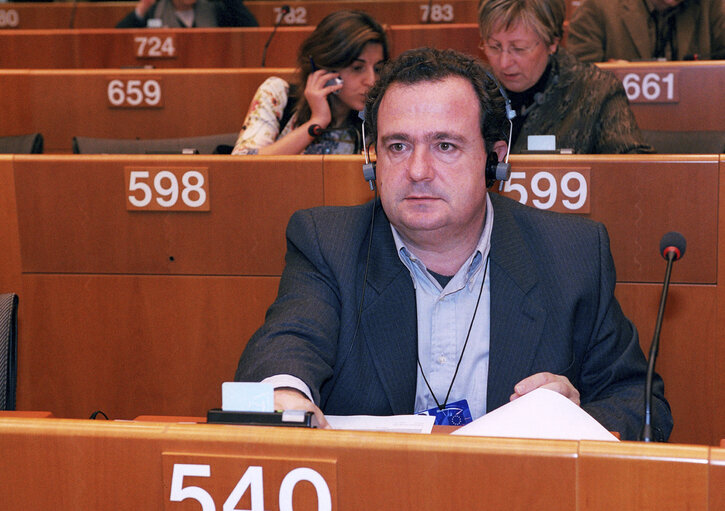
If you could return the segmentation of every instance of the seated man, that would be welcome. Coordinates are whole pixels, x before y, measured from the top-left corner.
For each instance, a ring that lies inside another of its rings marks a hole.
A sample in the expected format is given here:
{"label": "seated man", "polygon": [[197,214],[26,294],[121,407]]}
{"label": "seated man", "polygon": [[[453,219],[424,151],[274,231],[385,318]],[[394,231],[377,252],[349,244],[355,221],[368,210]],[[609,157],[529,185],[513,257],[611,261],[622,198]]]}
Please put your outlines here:
{"label": "seated man", "polygon": [[616,60],[631,61],[657,59],[677,60],[692,59],[725,59],[725,13],[723,0],[586,0],[575,11],[569,26],[567,47],[580,61],[593,62]]}
{"label": "seated man", "polygon": [[[237,381],[270,381],[275,387],[276,408],[313,410],[322,425],[326,424],[323,414],[408,414],[467,402],[473,419],[541,386],[559,392],[578,404],[610,430],[621,432],[622,439],[635,439],[641,431],[646,364],[635,329],[614,298],[615,273],[605,227],[582,218],[539,211],[487,191],[487,167],[505,154],[508,129],[504,100],[498,88],[475,59],[449,50],[418,49],[405,52],[384,68],[366,103],[366,123],[376,144],[379,199],[360,206],[315,208],[294,213],[288,226],[286,263],[276,300],[242,354],[235,377]],[[673,423],[661,379],[656,377],[653,422],[655,439],[667,440]]]}
{"label": "seated man", "polygon": [[143,28],[150,26],[157,28],[165,27],[169,28],[210,27],[235,27],[258,26],[258,22],[251,12],[244,5],[242,0],[138,0],[134,10],[132,11],[117,24],[115,28]]}

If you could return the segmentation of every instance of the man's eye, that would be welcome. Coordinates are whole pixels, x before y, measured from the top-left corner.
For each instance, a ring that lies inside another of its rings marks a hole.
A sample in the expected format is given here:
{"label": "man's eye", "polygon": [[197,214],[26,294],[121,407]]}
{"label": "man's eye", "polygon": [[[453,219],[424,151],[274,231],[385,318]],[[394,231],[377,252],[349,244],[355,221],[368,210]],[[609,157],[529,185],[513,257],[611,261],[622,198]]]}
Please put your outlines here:
{"label": "man's eye", "polygon": [[451,151],[456,147],[452,144],[447,142],[442,142],[439,144],[439,148],[443,151],[447,152]]}
{"label": "man's eye", "polygon": [[391,143],[390,150],[393,152],[400,152],[404,150],[404,144],[400,143],[393,143],[392,145]]}

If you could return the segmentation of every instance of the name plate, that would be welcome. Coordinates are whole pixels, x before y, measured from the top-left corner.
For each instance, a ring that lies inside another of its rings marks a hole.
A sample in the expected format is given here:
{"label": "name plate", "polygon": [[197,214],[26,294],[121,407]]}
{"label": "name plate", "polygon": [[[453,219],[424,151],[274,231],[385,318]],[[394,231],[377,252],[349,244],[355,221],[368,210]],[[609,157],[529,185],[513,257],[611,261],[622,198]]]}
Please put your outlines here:
{"label": "name plate", "polygon": [[164,510],[169,511],[179,511],[189,509],[208,511],[224,510],[275,511],[309,510],[326,511],[337,510],[336,459],[308,459],[169,453],[162,453],[164,497]]}
{"label": "name plate", "polygon": [[126,209],[130,211],[210,211],[210,201],[208,185],[208,168],[204,167],[124,167],[125,181]]}
{"label": "name plate", "polygon": [[537,168],[517,168],[505,183],[501,194],[519,201],[520,203],[540,209],[566,213],[577,213],[586,214],[590,213],[589,193],[590,187],[590,168],[543,169]]}
{"label": "name plate", "polygon": [[152,34],[148,35],[137,35],[133,37],[134,53],[137,58],[158,59],[173,58],[177,58],[177,47],[175,34]]}
{"label": "name plate", "polygon": [[679,102],[679,76],[678,71],[661,69],[659,70],[650,68],[634,69],[629,67],[625,69],[613,69],[615,75],[621,80],[630,103],[675,103]]}
{"label": "name plate", "polygon": [[117,78],[107,80],[106,86],[106,90],[109,108],[163,108],[164,104],[162,92],[162,78],[145,78]]}

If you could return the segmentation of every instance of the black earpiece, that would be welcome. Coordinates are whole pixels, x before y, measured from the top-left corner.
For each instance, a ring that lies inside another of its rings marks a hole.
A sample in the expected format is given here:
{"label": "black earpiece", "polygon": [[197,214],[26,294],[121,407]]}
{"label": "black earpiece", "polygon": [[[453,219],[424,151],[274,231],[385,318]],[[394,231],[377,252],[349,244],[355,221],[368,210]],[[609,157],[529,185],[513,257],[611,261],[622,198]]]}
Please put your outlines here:
{"label": "black earpiece", "polygon": [[369,148],[366,142],[365,131],[365,109],[364,109],[358,113],[358,117],[362,120],[362,128],[361,126],[363,145],[363,149],[365,160],[363,167],[363,172],[364,178],[369,184],[371,192],[375,189],[376,172],[375,163],[370,161],[369,154]]}
{"label": "black earpiece", "polygon": [[497,180],[502,181],[506,181],[510,178],[511,168],[510,164],[506,162],[499,162],[497,153],[494,151],[488,152],[485,174],[486,186],[489,187]]}

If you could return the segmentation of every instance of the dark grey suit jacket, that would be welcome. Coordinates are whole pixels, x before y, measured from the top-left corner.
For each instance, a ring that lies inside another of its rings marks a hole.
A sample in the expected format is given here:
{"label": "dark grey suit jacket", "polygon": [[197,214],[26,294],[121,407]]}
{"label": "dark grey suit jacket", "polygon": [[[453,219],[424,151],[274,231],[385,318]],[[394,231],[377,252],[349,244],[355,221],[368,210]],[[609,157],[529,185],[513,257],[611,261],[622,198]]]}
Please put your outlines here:
{"label": "dark grey suit jacket", "polygon": [[[273,374],[293,374],[311,388],[315,402],[329,415],[363,414],[380,415],[412,413],[415,399],[417,335],[415,296],[410,274],[397,255],[388,220],[378,202],[355,207],[328,207],[299,211],[293,215],[287,228],[288,252],[277,299],[267,312],[265,324],[254,334],[243,353],[236,374],[236,381],[258,381]],[[578,217],[542,212],[493,194],[494,221],[491,243],[491,325],[487,407],[489,411],[507,403],[517,381],[543,370],[567,376],[580,393],[583,408],[610,430],[620,432],[623,439],[635,439],[641,430],[646,363],[635,328],[623,314],[614,296],[615,272],[604,226]],[[653,420],[656,438],[664,441],[671,431],[672,419],[660,377],[656,378]],[[377,210],[371,240],[369,236],[372,207]]]}

